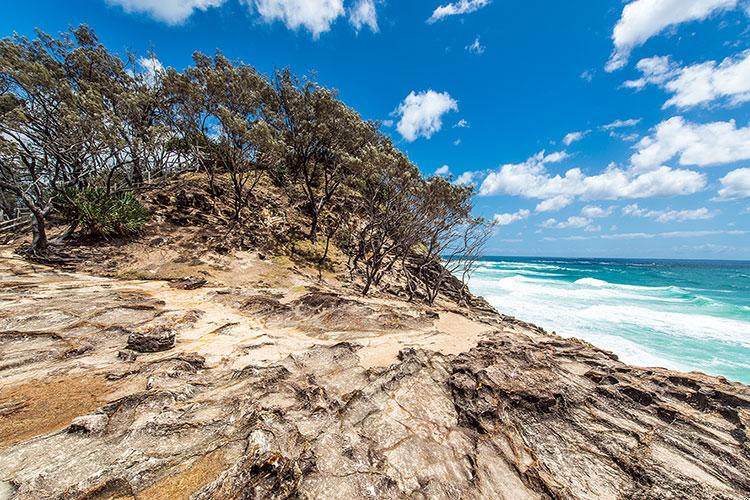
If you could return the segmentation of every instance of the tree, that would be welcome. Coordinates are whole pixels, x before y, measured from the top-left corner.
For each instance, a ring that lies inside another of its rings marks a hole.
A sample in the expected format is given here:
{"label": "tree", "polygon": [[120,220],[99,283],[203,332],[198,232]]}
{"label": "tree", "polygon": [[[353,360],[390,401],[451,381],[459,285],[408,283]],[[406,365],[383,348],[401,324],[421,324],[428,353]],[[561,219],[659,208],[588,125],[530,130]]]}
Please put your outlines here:
{"label": "tree", "polygon": [[414,245],[418,243],[420,235],[420,215],[416,209],[420,184],[422,179],[418,170],[409,160],[396,150],[386,138],[380,135],[380,144],[371,146],[366,157],[367,166],[356,183],[357,193],[356,213],[350,216],[348,245],[351,258],[350,265],[353,272],[362,266],[364,279],[362,294],[367,296],[373,284],[377,285],[402,257],[409,253]]}
{"label": "tree", "polygon": [[421,205],[419,209],[424,215],[425,238],[423,251],[417,253],[415,278],[423,286],[428,303],[432,305],[452,272],[461,270],[464,280],[467,279],[490,234],[491,226],[481,218],[471,216],[473,187],[452,185],[449,180],[441,177],[434,177],[427,180],[421,195]]}
{"label": "tree", "polygon": [[376,125],[365,122],[352,110],[337,99],[336,93],[309,81],[301,81],[287,70],[278,72],[274,83],[277,99],[275,105],[269,108],[267,120],[273,134],[268,142],[268,152],[273,158],[273,169],[277,182],[283,185],[290,183],[301,187],[310,219],[308,238],[316,243],[321,213],[330,203],[342,185],[358,174],[362,168],[362,155],[365,148],[375,140]]}
{"label": "tree", "polygon": [[76,54],[81,51],[91,51],[98,43],[87,28],[82,27],[56,40],[41,31],[33,42],[18,35],[0,41],[0,86],[3,90],[0,108],[0,187],[16,196],[32,213],[33,242],[30,251],[35,254],[45,254],[49,244],[46,231],[47,218],[53,206],[53,200],[59,189],[79,183],[105,162],[102,158],[103,130],[101,126],[103,114],[97,104],[96,91],[87,86],[81,67],[77,65]]}
{"label": "tree", "polygon": [[182,137],[203,169],[209,174],[212,191],[216,172],[226,172],[231,182],[234,212],[234,220],[238,220],[243,209],[247,206],[248,198],[263,174],[265,153],[259,146],[267,136],[267,128],[262,119],[266,105],[273,100],[273,89],[270,83],[251,66],[232,63],[218,52],[214,58],[196,52],[193,57],[195,66],[187,69],[181,75],[173,71],[170,75],[170,90],[174,101],[176,121]]}

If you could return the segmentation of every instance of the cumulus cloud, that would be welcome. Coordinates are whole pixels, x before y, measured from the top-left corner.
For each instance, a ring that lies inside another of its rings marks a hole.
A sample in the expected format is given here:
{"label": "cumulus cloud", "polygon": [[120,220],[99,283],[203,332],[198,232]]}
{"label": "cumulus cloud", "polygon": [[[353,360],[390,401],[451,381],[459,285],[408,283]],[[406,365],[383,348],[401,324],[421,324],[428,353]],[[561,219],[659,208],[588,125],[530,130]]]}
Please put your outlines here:
{"label": "cumulus cloud", "polygon": [[[315,39],[323,33],[329,31],[332,24],[340,17],[345,16],[344,0],[239,0],[264,21],[268,23],[279,21],[285,24],[289,29],[296,30],[302,28],[308,30]],[[141,13],[149,15],[155,19],[171,25],[183,23],[196,11],[203,11],[226,4],[226,0],[105,0],[110,4],[119,6],[129,13]],[[379,31],[375,0],[352,0],[352,5],[348,12],[349,23],[358,31],[368,26],[373,32]]]}
{"label": "cumulus cloud", "polygon": [[590,131],[574,131],[576,132],[571,132],[565,135],[562,141],[566,146],[569,146],[575,142],[579,141],[585,137]]}
{"label": "cumulus cloud", "polygon": [[639,62],[637,67],[643,74],[642,78],[624,83],[627,87],[640,88],[648,84],[655,84],[673,95],[666,102],[663,108],[674,107],[682,109],[709,104],[716,101],[730,105],[737,105],[750,100],[750,49],[734,56],[725,58],[722,62],[711,61],[680,68],[667,57],[645,59]]}
{"label": "cumulus cloud", "polygon": [[510,213],[496,214],[494,217],[494,221],[497,225],[502,226],[509,225],[515,222],[528,218],[530,214],[530,211],[526,209],[521,209],[514,213]]}
{"label": "cumulus cloud", "polygon": [[614,50],[605,68],[609,73],[625,66],[633,49],[643,44],[649,39],[668,28],[687,22],[703,20],[719,12],[735,8],[739,0],[635,0],[625,5],[621,16],[613,31],[612,38],[614,45]]}
{"label": "cumulus cloud", "polygon": [[470,128],[470,124],[464,119],[460,119],[453,127],[454,128]]}
{"label": "cumulus cloud", "polygon": [[365,26],[369,27],[372,32],[377,33],[379,29],[377,17],[377,11],[375,5],[374,0],[358,0],[349,12],[349,21],[358,33]]}
{"label": "cumulus cloud", "polygon": [[750,159],[750,127],[738,128],[734,120],[726,122],[715,122],[704,124],[688,123],[681,115],[662,122],[655,127],[653,134],[642,139],[635,147],[637,151],[631,158],[632,165],[640,170],[647,170],[655,168],[676,157],[681,165],[691,165],[704,166],[724,164]]}
{"label": "cumulus cloud", "polygon": [[196,10],[204,11],[210,8],[221,6],[226,0],[107,0],[108,4],[120,6],[125,12],[132,13],[143,13],[148,15],[159,21],[172,25],[180,24],[187,20]]}
{"label": "cumulus cloud", "polygon": [[653,219],[661,223],[690,221],[695,220],[706,220],[714,218],[718,212],[710,210],[704,207],[696,209],[684,210],[649,210],[641,208],[638,204],[632,204],[624,207],[622,210],[623,215]]}
{"label": "cumulus cloud", "polygon": [[694,231],[675,231],[656,233],[625,233],[601,235],[602,239],[617,240],[641,239],[662,238],[684,238],[701,237],[719,235],[745,235],[749,231],[739,230],[696,230]]}
{"label": "cumulus cloud", "polygon": [[446,176],[452,174],[448,165],[444,165],[435,170],[435,175]]}
{"label": "cumulus cloud", "polygon": [[[746,198],[750,198],[750,168],[740,168],[730,172],[720,180],[722,187],[719,191],[719,198],[723,200],[730,200]],[[750,208],[747,212],[750,213]]]}
{"label": "cumulus cloud", "polygon": [[628,119],[624,120],[616,120],[610,123],[606,124],[601,127],[604,130],[609,131],[624,128],[633,127],[639,124],[643,120],[639,119]]}
{"label": "cumulus cloud", "polygon": [[484,54],[486,47],[481,44],[479,37],[476,37],[474,41],[469,45],[464,48],[469,52],[478,55]]}
{"label": "cumulus cloud", "polygon": [[616,233],[604,234],[596,236],[582,236],[548,237],[542,238],[546,241],[559,241],[557,240],[572,241],[598,239],[613,240],[630,240],[643,239],[666,238],[688,238],[725,235],[735,236],[748,234],[750,232],[743,230],[696,230],[694,231],[677,231],[654,233],[646,233],[642,232],[630,233]]}
{"label": "cumulus cloud", "polygon": [[492,0],[459,0],[459,1],[440,6],[434,10],[431,16],[427,21],[430,24],[434,23],[450,16],[466,14],[474,12],[490,4]]}
{"label": "cumulus cloud", "polygon": [[154,55],[150,57],[142,57],[137,60],[137,64],[145,81],[149,86],[153,86],[156,82],[159,75],[164,73],[165,69],[163,65]]}
{"label": "cumulus cloud", "polygon": [[560,210],[568,206],[574,202],[574,198],[570,196],[560,195],[542,201],[536,206],[535,211],[538,212],[555,212]]}
{"label": "cumulus cloud", "polygon": [[288,29],[295,30],[303,28],[309,31],[316,40],[323,33],[329,31],[332,24],[345,13],[343,0],[242,0],[256,11],[261,18],[268,23],[279,21],[285,24]]}
{"label": "cumulus cloud", "polygon": [[548,164],[564,155],[558,154],[546,155],[542,152],[519,164],[507,164],[492,172],[482,182],[479,192],[481,196],[507,195],[546,200],[560,196],[590,200],[604,200],[631,199],[692,194],[703,189],[707,182],[703,174],[689,170],[674,169],[664,166],[645,172],[637,172],[612,166],[597,175],[587,175],[579,168],[568,169],[564,174],[551,174],[547,168]]}
{"label": "cumulus cloud", "polygon": [[642,59],[635,65],[642,75],[640,79],[625,81],[623,87],[639,90],[650,84],[662,86],[677,75],[678,71],[678,67],[669,56],[656,56]]}
{"label": "cumulus cloud", "polygon": [[457,179],[455,180],[455,184],[460,185],[470,185],[474,183],[474,180],[477,174],[476,172],[468,171],[459,175]]}
{"label": "cumulus cloud", "polygon": [[432,90],[416,93],[412,91],[399,106],[395,112],[400,118],[397,125],[397,130],[406,141],[412,142],[421,137],[428,139],[434,134],[442,129],[442,115],[452,111],[458,111],[458,103],[446,92],[436,92]]}
{"label": "cumulus cloud", "polygon": [[638,140],[641,136],[636,132],[630,132],[622,130],[637,126],[641,121],[641,119],[626,119],[624,120],[617,120],[601,126],[600,129],[608,133],[610,137],[619,139],[628,142],[633,142]]}
{"label": "cumulus cloud", "polygon": [[559,221],[554,218],[548,219],[541,224],[541,227],[545,228],[568,229],[583,229],[588,232],[596,232],[601,231],[601,226],[593,224],[593,219],[607,217],[612,213],[613,207],[605,209],[598,206],[590,205],[583,208],[580,215],[575,216],[571,216],[564,220]]}
{"label": "cumulus cloud", "polygon": [[590,228],[595,229],[595,227],[591,225],[591,220],[585,217],[579,216],[572,216],[567,219],[562,221],[552,218],[547,220],[540,225],[546,228],[569,229],[573,229]]}
{"label": "cumulus cloud", "polygon": [[599,206],[593,205],[589,205],[584,207],[581,211],[581,215],[588,218],[592,219],[597,218],[603,218],[607,217],[611,215],[613,211],[613,207],[603,208]]}

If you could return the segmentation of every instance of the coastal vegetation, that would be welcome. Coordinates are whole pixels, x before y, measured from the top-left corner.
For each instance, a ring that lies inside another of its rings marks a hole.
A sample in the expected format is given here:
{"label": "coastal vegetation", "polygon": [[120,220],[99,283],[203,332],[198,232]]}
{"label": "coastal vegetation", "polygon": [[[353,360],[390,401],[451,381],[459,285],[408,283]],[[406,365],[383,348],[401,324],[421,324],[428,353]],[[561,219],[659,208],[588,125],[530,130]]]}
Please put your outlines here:
{"label": "coastal vegetation", "polygon": [[[284,69],[268,77],[245,63],[231,61],[219,52],[212,56],[195,52],[192,65],[181,71],[163,68],[155,57],[141,58],[129,53],[122,57],[109,51],[86,25],[56,37],[40,32],[34,40],[18,35],[0,41],[0,195],[5,213],[20,207],[30,212],[32,239],[26,251],[35,258],[47,258],[77,235],[104,238],[133,235],[142,230],[149,216],[137,195],[188,173],[198,173],[207,181],[206,193],[212,201],[232,208],[219,219],[229,231],[239,231],[264,208],[254,197],[260,185],[283,192],[289,206],[297,207],[307,220],[303,238],[325,248],[319,264],[324,265],[332,243],[345,253],[352,275],[360,277],[365,296],[388,275],[397,275],[406,285],[411,299],[418,294],[431,304],[454,271],[466,277],[492,229],[490,223],[472,215],[473,188],[456,185],[441,177],[424,178],[418,169],[372,121],[366,121],[339,99],[336,92]],[[48,235],[50,226],[68,227],[53,239]]]}

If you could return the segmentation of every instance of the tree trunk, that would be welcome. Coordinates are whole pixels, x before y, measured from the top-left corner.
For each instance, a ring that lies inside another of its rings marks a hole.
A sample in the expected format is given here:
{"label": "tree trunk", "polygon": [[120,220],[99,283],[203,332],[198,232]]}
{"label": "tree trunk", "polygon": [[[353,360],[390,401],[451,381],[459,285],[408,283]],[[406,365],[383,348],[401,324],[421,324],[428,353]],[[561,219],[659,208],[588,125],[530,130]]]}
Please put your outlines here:
{"label": "tree trunk", "polygon": [[312,208],[311,213],[312,220],[311,221],[309,236],[308,237],[312,244],[316,244],[317,242],[318,223],[319,217],[319,213],[316,208]]}
{"label": "tree trunk", "polygon": [[31,253],[35,255],[46,255],[48,250],[49,244],[46,232],[46,223],[45,218],[42,212],[38,210],[34,210],[32,213],[32,232],[33,236],[31,248]]}
{"label": "tree trunk", "polygon": [[78,227],[79,223],[78,220],[74,220],[69,226],[62,235],[59,236],[50,242],[51,245],[61,245],[66,240],[72,236]]}

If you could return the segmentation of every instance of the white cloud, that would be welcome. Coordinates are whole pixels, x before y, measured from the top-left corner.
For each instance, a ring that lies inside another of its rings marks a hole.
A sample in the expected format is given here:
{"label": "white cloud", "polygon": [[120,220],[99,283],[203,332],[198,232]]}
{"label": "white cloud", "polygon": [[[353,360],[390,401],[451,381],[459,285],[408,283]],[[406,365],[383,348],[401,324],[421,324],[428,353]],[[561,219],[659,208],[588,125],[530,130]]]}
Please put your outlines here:
{"label": "white cloud", "polygon": [[294,30],[301,28],[308,30],[316,40],[323,33],[329,31],[332,24],[345,13],[343,0],[241,0],[253,8],[254,8],[263,20],[268,23],[279,21],[283,22],[289,29]]}
{"label": "white cloud", "polygon": [[[710,61],[685,67],[679,67],[666,58],[653,58],[640,61],[637,66],[643,73],[643,77],[638,80],[626,82],[626,86],[639,88],[649,83],[658,85],[673,95],[664,105],[664,109],[672,106],[682,109],[708,104],[714,101],[721,101],[732,106],[750,101],[750,49],[733,57],[729,57],[720,62]],[[646,61],[651,61],[655,59],[662,59],[657,76],[651,73],[654,69],[653,63],[640,64]]]}
{"label": "white cloud", "polygon": [[585,70],[581,73],[580,78],[588,82],[592,81],[594,77],[594,72],[591,70],[586,69],[588,70]]}
{"label": "white cloud", "polygon": [[476,37],[474,41],[471,44],[466,46],[465,48],[468,52],[473,53],[477,55],[480,55],[484,53],[487,48],[481,44],[479,37]]}
{"label": "white cloud", "polygon": [[585,137],[590,131],[574,131],[576,132],[571,132],[565,135],[562,141],[566,146],[569,146],[575,142],[579,141]]}
{"label": "white cloud", "polygon": [[576,216],[571,216],[566,220],[562,221],[558,221],[553,218],[547,220],[540,225],[546,228],[569,229],[578,229],[585,228],[589,227],[592,221],[586,217]]}
{"label": "white cloud", "polygon": [[623,215],[653,219],[661,223],[666,223],[675,221],[680,222],[691,220],[706,220],[714,218],[718,212],[712,211],[705,207],[691,210],[649,210],[641,208],[638,204],[632,204],[624,207],[622,210]]}
{"label": "white cloud", "polygon": [[535,211],[538,212],[555,212],[560,210],[568,206],[573,203],[574,199],[573,197],[563,195],[559,195],[542,201],[537,205]]}
{"label": "white cloud", "polygon": [[444,165],[435,170],[435,175],[446,176],[452,174],[448,165]]}
{"label": "white cloud", "polygon": [[681,165],[692,165],[703,166],[725,164],[750,159],[750,126],[743,128],[737,128],[735,121],[696,124],[687,122],[680,115],[660,123],[656,126],[652,135],[644,138],[634,147],[638,150],[631,158],[632,165],[641,170],[653,169],[676,157]]}
{"label": "white cloud", "polygon": [[434,10],[427,22],[431,24],[450,16],[466,14],[474,12],[490,4],[492,0],[459,0],[459,1],[440,6]]}
{"label": "white cloud", "polygon": [[526,209],[521,209],[514,213],[495,214],[494,220],[497,225],[503,226],[511,224],[518,221],[523,220],[529,217],[530,211]]}
{"label": "white cloud", "polygon": [[617,240],[651,239],[658,238],[688,238],[712,236],[725,235],[735,236],[748,234],[750,232],[743,230],[698,230],[696,231],[678,231],[655,233],[646,233],[642,232],[632,233],[621,233],[605,234],[597,236],[577,236],[555,237],[548,237],[542,238],[546,241],[567,241],[590,240],[594,239]]}
{"label": "white cloud", "polygon": [[613,207],[604,208],[597,206],[593,205],[589,205],[584,207],[581,211],[581,215],[588,218],[592,219],[597,218],[604,218],[610,216],[613,210]]}
{"label": "white cloud", "polygon": [[446,92],[437,92],[429,90],[424,92],[416,93],[412,91],[399,106],[395,112],[400,118],[397,127],[398,132],[409,142],[413,142],[420,136],[428,139],[442,128],[442,116],[451,111],[458,111],[458,103]]}
{"label": "white cloud", "polygon": [[145,13],[157,20],[172,25],[180,24],[187,20],[196,10],[204,11],[210,8],[221,6],[226,0],[106,0],[110,4],[120,6],[126,13]]}
{"label": "white cloud", "polygon": [[[740,168],[730,172],[720,180],[722,187],[719,191],[719,198],[723,200],[730,200],[750,197],[750,168]],[[750,208],[745,212],[750,214]]]}
{"label": "white cloud", "polygon": [[589,200],[604,200],[631,199],[692,194],[705,188],[706,180],[704,175],[690,170],[678,170],[663,166],[648,172],[642,173],[611,166],[598,175],[587,175],[579,168],[570,169],[563,174],[552,175],[547,169],[547,164],[563,155],[559,154],[546,155],[542,152],[519,164],[507,164],[492,172],[484,180],[479,191],[479,195],[488,196],[501,194],[546,200],[559,196],[564,196]]}
{"label": "white cloud", "polygon": [[164,74],[165,69],[162,63],[154,56],[150,57],[142,57],[137,60],[137,64],[145,81],[148,86],[154,86],[157,80],[157,76]]}
{"label": "white cloud", "polygon": [[596,206],[589,205],[583,208],[579,216],[570,216],[565,220],[559,221],[555,218],[551,218],[542,223],[541,227],[547,228],[568,229],[583,229],[588,232],[596,232],[601,231],[601,225],[593,225],[593,219],[598,218],[603,218],[609,216],[612,212],[612,207],[606,209]]}
{"label": "white cloud", "polygon": [[641,239],[664,238],[685,238],[700,237],[720,235],[743,235],[748,234],[748,231],[740,230],[698,230],[694,231],[677,231],[657,233],[625,233],[601,235],[602,239],[617,240]]}
{"label": "white cloud", "polygon": [[621,16],[613,31],[612,38],[614,45],[614,50],[606,66],[607,72],[612,72],[625,66],[632,50],[666,29],[686,22],[703,20],[718,12],[737,7],[737,0],[635,0],[625,5]]}
{"label": "white cloud", "polygon": [[364,26],[369,27],[372,32],[377,33],[379,29],[377,17],[377,12],[374,0],[359,0],[349,12],[349,21],[358,33]]}
{"label": "white cloud", "polygon": [[677,65],[673,62],[669,56],[657,56],[649,58],[642,59],[636,64],[636,68],[643,74],[641,78],[624,82],[623,86],[627,88],[631,88],[639,90],[650,84],[659,85],[663,85],[677,74]]}
{"label": "white cloud", "polygon": [[608,131],[622,128],[626,128],[633,127],[639,124],[643,120],[639,119],[628,119],[624,120],[616,120],[610,123],[603,125],[601,128]]}
{"label": "white cloud", "polygon": [[636,132],[621,132],[622,129],[631,128],[637,126],[641,121],[641,119],[626,119],[624,120],[616,120],[610,123],[600,126],[601,130],[607,131],[610,137],[619,139],[628,142],[636,142],[641,136]]}
{"label": "white cloud", "polygon": [[455,184],[460,185],[469,185],[473,183],[474,179],[477,174],[474,172],[468,171],[459,175],[459,177],[455,180]]}
{"label": "white cloud", "polygon": [[464,119],[460,119],[453,127],[454,128],[470,128],[470,124]]}

